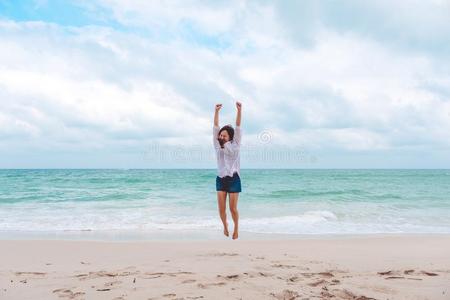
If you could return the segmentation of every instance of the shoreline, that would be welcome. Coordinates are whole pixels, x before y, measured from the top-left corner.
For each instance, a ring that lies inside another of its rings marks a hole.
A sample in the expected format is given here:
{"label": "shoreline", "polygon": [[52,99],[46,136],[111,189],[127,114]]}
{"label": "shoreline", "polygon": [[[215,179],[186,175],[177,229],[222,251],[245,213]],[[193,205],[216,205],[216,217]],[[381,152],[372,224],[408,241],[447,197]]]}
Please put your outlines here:
{"label": "shoreline", "polygon": [[423,235],[398,234],[378,236],[363,235],[341,238],[324,238],[264,240],[201,240],[93,241],[71,240],[0,240],[2,255],[0,259],[0,298],[13,299],[151,299],[303,299],[307,298],[340,299],[450,299],[450,259],[450,235],[444,234]]}
{"label": "shoreline", "polygon": [[[175,231],[166,230],[154,231],[129,231],[107,230],[103,231],[99,230],[69,230],[48,232],[44,231],[0,231],[0,241],[29,240],[40,240],[83,241],[122,242],[181,241],[225,241],[232,238],[224,236],[222,230],[187,230],[183,232],[179,230]],[[432,236],[439,237],[450,237],[450,233],[441,233],[437,232],[431,233],[413,233],[415,232],[387,233],[383,232],[377,233],[337,233],[297,234],[263,233],[248,232],[240,230],[238,241],[243,240],[250,241],[293,240],[328,239],[347,239],[373,237],[373,238],[388,237],[402,237],[406,236],[413,237],[428,237]]]}

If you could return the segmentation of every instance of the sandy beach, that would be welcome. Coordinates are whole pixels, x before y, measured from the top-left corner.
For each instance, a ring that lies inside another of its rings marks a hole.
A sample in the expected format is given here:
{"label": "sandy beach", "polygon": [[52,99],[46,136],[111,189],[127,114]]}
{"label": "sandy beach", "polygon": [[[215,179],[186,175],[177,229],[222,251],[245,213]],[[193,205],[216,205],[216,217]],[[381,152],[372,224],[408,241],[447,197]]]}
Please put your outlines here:
{"label": "sandy beach", "polygon": [[0,299],[212,299],[450,299],[450,235],[392,235],[387,236],[365,236],[266,240],[168,241],[129,241],[123,242],[60,240],[1,240]]}

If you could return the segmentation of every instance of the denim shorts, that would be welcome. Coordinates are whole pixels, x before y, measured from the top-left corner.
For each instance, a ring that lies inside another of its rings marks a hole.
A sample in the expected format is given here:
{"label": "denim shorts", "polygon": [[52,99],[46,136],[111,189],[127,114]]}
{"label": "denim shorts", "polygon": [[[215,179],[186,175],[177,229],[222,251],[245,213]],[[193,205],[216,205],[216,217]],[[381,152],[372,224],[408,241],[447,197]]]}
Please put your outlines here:
{"label": "denim shorts", "polygon": [[241,183],[239,175],[235,172],[232,177],[230,176],[226,176],[222,178],[218,176],[216,178],[216,191],[223,191],[231,193],[237,192],[241,192]]}

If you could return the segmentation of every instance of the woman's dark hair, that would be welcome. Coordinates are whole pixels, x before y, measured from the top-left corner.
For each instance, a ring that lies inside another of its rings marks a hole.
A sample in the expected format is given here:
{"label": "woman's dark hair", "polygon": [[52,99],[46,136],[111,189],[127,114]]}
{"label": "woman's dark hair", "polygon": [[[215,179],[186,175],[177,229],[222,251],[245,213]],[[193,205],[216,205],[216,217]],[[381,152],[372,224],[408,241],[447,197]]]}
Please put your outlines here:
{"label": "woman's dark hair", "polygon": [[233,140],[234,134],[234,128],[230,125],[227,125],[223,126],[220,130],[218,136],[221,132],[225,130],[226,131],[227,131],[230,138],[230,141]]}

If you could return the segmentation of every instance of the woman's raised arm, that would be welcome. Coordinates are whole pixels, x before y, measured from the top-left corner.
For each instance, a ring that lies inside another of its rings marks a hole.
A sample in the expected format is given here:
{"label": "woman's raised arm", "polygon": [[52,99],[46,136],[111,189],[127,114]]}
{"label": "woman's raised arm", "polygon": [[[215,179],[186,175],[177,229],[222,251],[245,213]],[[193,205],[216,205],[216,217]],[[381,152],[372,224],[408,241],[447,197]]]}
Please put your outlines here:
{"label": "woman's raised arm", "polygon": [[214,124],[214,126],[219,126],[219,112],[222,106],[222,104],[216,104],[215,107]]}
{"label": "woman's raised arm", "polygon": [[241,110],[242,106],[241,102],[236,102],[237,113],[236,120],[236,126],[240,126],[241,124]]}

